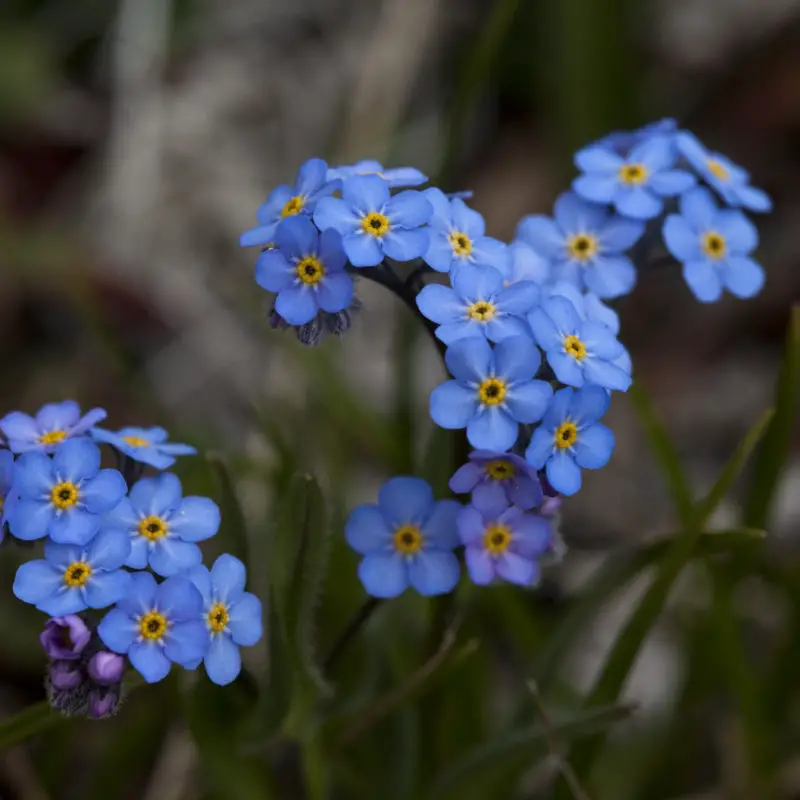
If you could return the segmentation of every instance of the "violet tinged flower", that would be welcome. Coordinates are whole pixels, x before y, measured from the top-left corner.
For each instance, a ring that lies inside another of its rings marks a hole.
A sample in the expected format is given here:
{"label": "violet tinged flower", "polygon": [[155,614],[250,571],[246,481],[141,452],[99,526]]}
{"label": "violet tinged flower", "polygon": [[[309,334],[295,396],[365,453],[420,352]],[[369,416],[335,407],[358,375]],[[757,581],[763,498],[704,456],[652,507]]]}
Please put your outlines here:
{"label": "violet tinged flower", "polygon": [[674,136],[677,131],[677,121],[673,118],[664,118],[631,131],[623,130],[615,131],[594,142],[591,146],[609,148],[625,158],[634,147],[650,138],[663,135]]}
{"label": "violet tinged flower", "polygon": [[396,188],[417,186],[427,182],[429,178],[416,168],[410,167],[384,168],[378,161],[370,160],[362,160],[353,165],[347,166],[340,166],[328,169],[327,176],[328,181],[343,181],[355,175],[376,175],[387,182],[390,188]]}
{"label": "violet tinged flower", "polygon": [[80,716],[85,714],[87,707],[90,686],[83,671],[75,661],[69,661],[57,660],[50,663],[45,679],[45,687],[47,698],[52,708],[67,716]]}
{"label": "violet tinged flower", "polygon": [[81,617],[74,614],[54,617],[47,620],[45,627],[39,637],[41,645],[49,658],[61,660],[75,660],[80,658],[91,637],[91,633]]}
{"label": "violet tinged flower", "polygon": [[94,686],[89,691],[87,699],[86,716],[91,719],[104,719],[115,715],[119,708],[121,701],[121,685],[117,684],[110,686]]}
{"label": "violet tinged flower", "polygon": [[44,405],[34,417],[18,411],[11,412],[0,420],[0,429],[7,438],[9,449],[15,453],[23,453],[34,450],[52,454],[60,443],[70,438],[85,437],[91,428],[106,417],[105,409],[94,408],[82,416],[78,404],[72,401]]}
{"label": "violet tinged flower", "polygon": [[145,428],[135,427],[125,427],[116,432],[94,427],[89,433],[96,442],[109,444],[124,455],[134,460],[151,466],[157,469],[164,469],[173,465],[176,461],[175,456],[197,454],[196,448],[186,444],[167,442],[168,434],[166,430],[160,427]]}
{"label": "violet tinged flower", "polygon": [[120,682],[124,673],[125,659],[118,654],[107,651],[97,651],[88,662],[87,671],[91,679],[102,686],[108,686]]}

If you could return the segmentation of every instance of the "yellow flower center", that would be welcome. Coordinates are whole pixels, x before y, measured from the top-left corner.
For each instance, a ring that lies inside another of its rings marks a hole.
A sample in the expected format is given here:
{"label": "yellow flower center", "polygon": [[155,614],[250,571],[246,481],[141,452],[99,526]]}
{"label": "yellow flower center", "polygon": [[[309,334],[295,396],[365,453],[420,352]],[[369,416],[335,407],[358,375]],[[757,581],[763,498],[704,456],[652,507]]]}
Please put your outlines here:
{"label": "yellow flower center", "polygon": [[567,449],[574,445],[577,440],[577,427],[575,423],[569,420],[565,420],[556,430],[554,436],[554,442],[556,447],[562,449]]}
{"label": "yellow flower center", "polygon": [[398,527],[395,532],[393,540],[396,550],[405,555],[410,555],[416,553],[422,548],[424,541],[422,534],[418,526],[410,524]]}
{"label": "yellow flower center", "polygon": [[503,459],[499,459],[488,462],[485,466],[485,470],[489,477],[495,480],[500,481],[509,479],[515,476],[516,472],[515,466],[508,461]]}
{"label": "yellow flower center", "polygon": [[467,310],[467,314],[469,319],[480,322],[489,322],[496,314],[496,305],[487,301],[478,301],[469,306]]}
{"label": "yellow flower center", "polygon": [[362,230],[369,235],[380,238],[390,231],[390,223],[388,218],[384,215],[376,212],[372,212],[364,216],[361,222]]}
{"label": "yellow flower center", "polygon": [[151,541],[155,541],[167,535],[167,526],[165,522],[162,518],[155,516],[148,516],[141,520],[138,527],[138,531],[140,535]]}
{"label": "yellow flower center", "polygon": [[50,445],[59,443],[65,439],[67,435],[65,431],[61,430],[55,430],[41,435],[38,440],[38,444]]}
{"label": "yellow flower center", "polygon": [[628,185],[640,185],[646,181],[649,176],[649,170],[642,164],[624,164],[619,171],[619,177],[622,182]]}
{"label": "yellow flower center", "polygon": [[153,610],[139,617],[139,633],[142,638],[153,640],[158,640],[162,638],[166,632],[168,626],[168,622],[165,616],[155,610]]}
{"label": "yellow flower center", "polygon": [[492,406],[502,404],[507,393],[506,383],[502,380],[497,378],[487,378],[481,384],[478,392],[481,403]]}
{"label": "yellow flower center", "polygon": [[217,633],[224,631],[229,621],[229,616],[226,605],[220,603],[214,603],[207,613],[207,619],[211,630]]}
{"label": "yellow flower center", "polygon": [[455,255],[462,256],[466,256],[470,254],[473,248],[471,240],[464,232],[454,231],[449,234],[449,241]]}
{"label": "yellow flower center", "polygon": [[589,260],[599,253],[599,241],[595,236],[588,234],[582,233],[575,235],[568,239],[566,247],[569,256],[578,261],[584,262]]}
{"label": "yellow flower center", "polygon": [[726,241],[724,237],[718,233],[713,231],[709,231],[702,236],[702,250],[707,257],[716,260],[724,257],[727,250]]}
{"label": "yellow flower center", "polygon": [[505,552],[512,542],[512,533],[506,526],[500,523],[495,523],[485,528],[484,539],[484,547],[491,555],[498,556]]}
{"label": "yellow flower center", "polygon": [[285,204],[281,212],[281,218],[298,214],[302,209],[304,205],[304,198],[301,196],[294,196]]}
{"label": "yellow flower center", "polygon": [[122,436],[123,440],[129,445],[133,447],[145,447],[150,445],[149,441],[137,436]]}
{"label": "yellow flower center", "polygon": [[78,487],[72,482],[67,481],[56,484],[51,491],[51,501],[54,506],[61,510],[65,510],[77,504],[79,497]]}
{"label": "yellow flower center", "polygon": [[728,169],[720,162],[716,159],[711,158],[706,161],[706,167],[710,173],[720,180],[725,181],[729,180],[730,174]]}
{"label": "yellow flower center", "polygon": [[304,283],[308,285],[314,285],[320,282],[326,273],[322,262],[312,256],[307,256],[297,263],[296,269],[298,277]]}
{"label": "yellow flower center", "polygon": [[63,576],[64,582],[68,587],[81,587],[85,585],[91,576],[93,571],[91,567],[88,563],[81,561],[71,562],[66,569]]}
{"label": "yellow flower center", "polygon": [[571,335],[564,337],[563,343],[565,352],[577,361],[581,361],[586,358],[587,352],[585,344],[575,335]]}

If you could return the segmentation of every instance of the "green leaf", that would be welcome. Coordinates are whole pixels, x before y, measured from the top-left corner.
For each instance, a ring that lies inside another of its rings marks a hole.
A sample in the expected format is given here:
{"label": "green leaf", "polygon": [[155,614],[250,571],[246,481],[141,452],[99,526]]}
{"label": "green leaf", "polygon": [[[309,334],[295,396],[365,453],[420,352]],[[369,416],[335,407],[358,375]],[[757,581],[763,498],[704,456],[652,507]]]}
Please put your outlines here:
{"label": "green leaf", "polygon": [[[526,766],[533,766],[537,759],[547,755],[547,734],[541,723],[502,735],[473,749],[436,779],[427,795],[432,800],[445,800],[449,798],[478,797],[492,797],[491,784],[499,772]],[[553,731],[560,741],[565,742],[580,736],[584,736],[598,730],[604,730],[610,725],[629,716],[633,710],[631,706],[616,705],[607,707],[591,709],[560,718],[555,714],[552,723]]]}
{"label": "green leaf", "polygon": [[743,469],[753,451],[761,439],[775,413],[770,409],[764,413],[739,444],[730,459],[721,472],[714,485],[706,496],[697,505],[697,524],[702,528],[724,498],[735,480]]}
{"label": "green leaf", "polygon": [[800,306],[794,306],[791,312],[785,350],[776,388],[774,407],[775,412],[756,456],[752,484],[747,495],[744,514],[744,523],[753,527],[768,528],[773,499],[780,482],[780,475],[786,464],[792,443],[792,432],[797,420],[800,388]]}
{"label": "green leaf", "polygon": [[240,559],[249,568],[249,546],[245,516],[238,498],[226,461],[222,455],[213,452],[207,454],[206,458],[217,480],[220,501],[221,521],[220,530],[218,536],[223,540],[226,551]]}
{"label": "green leaf", "polygon": [[62,715],[52,709],[47,701],[41,701],[26,708],[0,723],[0,751],[13,747],[42,732],[69,720],[69,718]]}

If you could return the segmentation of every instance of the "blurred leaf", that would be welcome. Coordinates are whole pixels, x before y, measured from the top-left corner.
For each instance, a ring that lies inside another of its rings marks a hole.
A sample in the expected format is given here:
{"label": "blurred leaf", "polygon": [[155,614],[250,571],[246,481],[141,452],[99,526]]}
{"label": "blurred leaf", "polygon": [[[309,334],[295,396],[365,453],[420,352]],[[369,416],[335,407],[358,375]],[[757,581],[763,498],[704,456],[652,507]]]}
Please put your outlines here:
{"label": "blurred leaf", "polygon": [[241,560],[249,570],[249,546],[245,516],[238,498],[226,461],[219,453],[207,453],[206,457],[217,481],[220,501],[221,523],[219,535],[223,540],[227,552]]}
{"label": "blurred leaf", "polygon": [[780,475],[786,464],[792,443],[792,432],[797,420],[799,399],[798,394],[800,382],[800,306],[794,306],[791,312],[786,344],[776,390],[774,406],[775,412],[756,456],[752,484],[747,495],[744,513],[744,523],[750,526],[768,528],[769,519],[772,502],[780,483]]}
{"label": "blurred leaf", "polygon": [[728,462],[721,472],[714,485],[705,498],[698,502],[696,512],[699,526],[702,528],[719,505],[744,467],[753,451],[761,439],[774,415],[773,409],[767,410],[741,441]]}
{"label": "blurred leaf", "polygon": [[[440,775],[426,795],[431,800],[446,800],[450,798],[487,798],[492,796],[492,782],[498,773],[508,769],[534,765],[535,761],[547,754],[548,746],[544,728],[539,723],[524,729],[508,733],[476,747],[463,758]],[[556,715],[552,722],[554,732],[562,742],[594,732],[629,716],[633,710],[631,706],[617,705],[586,710],[560,719]]]}
{"label": "blurred leaf", "polygon": [[58,83],[58,75],[50,42],[31,26],[8,24],[0,27],[0,123],[18,123],[44,103],[48,94]]}
{"label": "blurred leaf", "polygon": [[415,356],[419,330],[419,320],[408,313],[398,313],[395,322],[393,370],[393,438],[398,444],[398,451],[396,459],[392,466],[392,472],[396,474],[413,474],[414,466],[415,429],[414,411],[416,395],[416,369]]}
{"label": "blurred leaf", "polygon": [[68,721],[68,718],[51,709],[49,703],[45,700],[29,706],[11,717],[0,722],[0,751],[10,748],[54,726]]}

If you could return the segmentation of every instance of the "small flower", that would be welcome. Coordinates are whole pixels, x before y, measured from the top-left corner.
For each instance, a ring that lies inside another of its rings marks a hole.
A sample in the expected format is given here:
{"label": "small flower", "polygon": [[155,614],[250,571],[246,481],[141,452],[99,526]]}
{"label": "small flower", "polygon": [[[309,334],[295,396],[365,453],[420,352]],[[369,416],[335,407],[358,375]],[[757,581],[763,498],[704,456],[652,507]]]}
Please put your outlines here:
{"label": "small flower", "polygon": [[64,692],[76,689],[84,682],[84,676],[80,666],[71,661],[55,661],[49,665],[48,676],[49,681],[52,688],[59,692]]}
{"label": "small flower", "polygon": [[538,343],[546,353],[547,360],[559,381],[570,386],[581,387],[586,383],[595,384],[613,390],[626,391],[631,383],[630,373],[613,362],[624,355],[625,350],[608,327],[602,323],[590,320],[583,321],[571,301],[561,296],[553,296],[542,301],[540,307],[531,312],[528,317],[534,335]]}
{"label": "small flower", "polygon": [[504,285],[510,286],[522,281],[530,281],[541,287],[547,284],[552,278],[552,266],[549,260],[534,250],[530,245],[523,241],[516,240],[507,247],[511,258],[509,268],[503,273]]}
{"label": "small flower", "polygon": [[554,219],[541,215],[530,215],[521,221],[517,230],[517,237],[553,263],[552,281],[570,281],[581,289],[586,288],[601,297],[614,298],[630,292],[636,281],[636,271],[629,258],[622,253],[632,246],[644,233],[644,225],[640,222],[611,214],[603,207],[585,202],[573,192],[567,192],[558,197],[554,207]]}
{"label": "small flower", "polygon": [[547,480],[554,489],[565,495],[575,494],[581,487],[581,468],[596,469],[603,467],[608,462],[615,445],[614,432],[598,421],[608,409],[610,395],[598,386],[588,386],[578,391],[568,388],[557,391],[540,425],[534,432],[526,454],[527,461],[536,469],[546,469]]}
{"label": "small flower", "polygon": [[330,313],[340,312],[350,306],[354,290],[352,278],[345,272],[346,258],[342,245],[341,235],[332,228],[320,234],[313,222],[307,217],[292,217],[281,223],[276,232],[277,249],[266,250],[258,257],[255,274],[257,283],[264,289],[278,293],[274,310],[291,325],[303,325],[315,318],[320,310]]}
{"label": "small flower", "polygon": [[211,681],[219,685],[226,685],[237,677],[241,669],[239,647],[256,645],[262,635],[262,604],[255,595],[244,591],[246,580],[246,568],[240,560],[229,554],[219,556],[210,570],[201,564],[186,574],[202,595],[203,603],[201,617],[206,627],[209,643],[204,658],[205,669]]}
{"label": "small flower", "polygon": [[81,416],[79,405],[72,400],[44,405],[33,417],[18,411],[11,412],[0,420],[0,429],[7,438],[9,449],[15,453],[22,453],[34,450],[51,453],[66,439],[86,436],[90,428],[105,418],[107,413],[98,407]]}
{"label": "small flower", "polygon": [[496,342],[511,336],[527,335],[527,325],[524,317],[538,302],[539,290],[536,284],[526,280],[504,289],[502,273],[493,267],[465,264],[454,271],[451,277],[453,288],[435,284],[426,285],[417,295],[416,302],[423,316],[439,324],[435,335],[446,344],[470,337],[486,338]]}
{"label": "small flower", "polygon": [[353,176],[344,182],[341,198],[325,198],[320,201],[314,214],[314,222],[320,230],[335,229],[342,235],[344,250],[353,267],[376,266],[387,256],[398,261],[408,261],[420,257],[428,247],[428,231],[424,227],[432,215],[431,205],[421,192],[408,190],[391,197],[387,183],[376,175]]}
{"label": "small flower", "polygon": [[592,145],[611,149],[615,152],[624,157],[637,145],[656,135],[673,135],[677,130],[677,121],[672,118],[664,118],[632,131],[616,131],[609,134],[599,140]]}
{"label": "small flower", "polygon": [[552,531],[549,522],[537,514],[527,513],[513,506],[499,513],[482,511],[470,506],[460,512],[457,522],[460,538],[465,547],[465,560],[470,577],[475,584],[487,585],[497,578],[524,586],[531,586],[539,581],[540,568],[537,560],[546,553],[552,539]]}
{"label": "small flower", "polygon": [[666,218],[663,229],[664,241],[670,253],[683,263],[683,276],[692,292],[701,302],[713,302],[720,298],[724,288],[739,298],[748,298],[758,294],[764,283],[764,272],[760,265],[748,256],[758,244],[758,231],[742,212],[728,209],[718,209],[710,192],[704,188],[699,187],[684,195],[680,201],[680,215],[672,214]]}
{"label": "small flower", "polygon": [[0,542],[3,541],[5,534],[5,527],[11,505],[15,502],[12,492],[15,459],[13,453],[6,450],[0,450]]}
{"label": "small flower", "polygon": [[168,435],[167,431],[159,427],[148,428],[126,427],[115,432],[110,431],[99,428],[93,428],[90,432],[93,439],[97,442],[109,444],[126,456],[136,461],[152,466],[157,469],[166,469],[175,463],[175,456],[196,454],[197,450],[193,447],[185,444],[167,442]]}
{"label": "small flower", "polygon": [[132,548],[124,564],[134,569],[144,569],[149,565],[159,576],[172,576],[192,568],[201,562],[202,554],[196,542],[215,536],[220,524],[220,512],[218,506],[209,498],[193,496],[183,498],[180,480],[172,473],[162,473],[156,477],[139,480],[131,489],[128,497],[123,499],[103,520],[106,528],[123,532],[130,538]]}
{"label": "small flower", "polygon": [[87,671],[91,679],[101,686],[109,686],[121,682],[124,671],[125,661],[119,654],[106,651],[99,651],[92,656],[88,663]]}
{"label": "small flower", "polygon": [[476,450],[469,455],[469,461],[458,469],[450,479],[449,487],[456,494],[472,493],[472,504],[481,510],[496,509],[499,513],[511,504],[525,510],[536,507],[543,501],[542,490],[535,470],[523,459],[513,454]]}
{"label": "small flower", "polygon": [[419,478],[401,476],[390,479],[380,489],[377,504],[360,505],[351,512],[346,523],[345,532],[348,543],[356,552],[364,556],[357,572],[367,593],[373,597],[390,598],[402,594],[410,584],[420,594],[426,596],[440,595],[452,591],[458,582],[460,573],[458,561],[452,551],[459,544],[455,521],[461,505],[453,500],[435,501],[430,486]]}
{"label": "small flower", "polygon": [[266,201],[257,211],[258,226],[244,233],[240,239],[240,246],[274,246],[276,231],[279,224],[285,218],[296,215],[310,216],[314,211],[320,199],[336,190],[338,186],[336,181],[329,181],[327,177],[328,168],[326,162],[317,158],[311,158],[300,167],[294,186],[282,185],[273,190]]}
{"label": "small flower", "polygon": [[48,619],[42,632],[39,637],[41,645],[49,658],[64,660],[75,660],[79,658],[91,638],[91,633],[81,617],[73,614]]}
{"label": "small flower", "polygon": [[385,169],[378,161],[370,160],[362,160],[354,165],[329,168],[327,174],[327,179],[331,181],[338,180],[343,181],[355,175],[376,175],[385,181],[392,188],[415,186],[428,182],[428,177],[414,167],[402,167]]}
{"label": "small flower", "polygon": [[573,181],[573,188],[582,198],[591,202],[613,204],[621,215],[635,219],[649,219],[658,215],[663,207],[663,197],[679,195],[690,188],[696,181],[690,173],[673,168],[677,158],[672,136],[653,136],[636,145],[625,158],[606,146],[591,146],[578,152],[575,157],[576,166],[585,173]]}
{"label": "small flower", "polygon": [[676,138],[676,144],[680,153],[706,182],[710,184],[730,206],[743,207],[756,212],[766,212],[771,210],[772,204],[770,197],[766,193],[750,184],[750,177],[747,171],[735,164],[723,155],[707,150],[697,138],[689,132],[681,131]]}
{"label": "small flower", "polygon": [[52,458],[40,452],[27,452],[18,458],[15,467],[15,485],[19,498],[10,511],[9,527],[15,537],[25,540],[38,539],[48,535],[56,543],[83,546],[94,536],[100,525],[100,515],[113,509],[124,496],[127,487],[121,473],[112,469],[100,469],[100,450],[93,442],[83,439],[72,439],[63,443]]}
{"label": "small flower", "polygon": [[16,597],[51,615],[73,614],[88,608],[103,609],[116,602],[127,592],[130,584],[130,573],[120,569],[130,552],[130,541],[122,532],[106,530],[99,533],[85,546],[58,544],[48,540],[45,544],[45,559],[31,561],[21,565],[16,574],[13,590]]}
{"label": "small flower", "polygon": [[433,207],[433,215],[430,220],[430,243],[422,258],[435,270],[444,273],[462,265],[469,264],[494,267],[504,272],[510,268],[510,256],[505,243],[485,235],[485,222],[479,213],[471,209],[459,198],[450,199],[437,188],[429,188],[423,193]]}
{"label": "small flower", "polygon": [[430,413],[434,422],[444,428],[455,429],[466,428],[468,441],[475,448],[504,452],[512,447],[518,436],[518,424],[538,421],[542,416],[552,395],[552,389],[548,383],[533,379],[542,361],[530,338],[518,336],[505,339],[492,349],[486,340],[474,338],[460,340],[448,347],[445,356],[446,365],[454,378],[435,388],[430,396]]}
{"label": "small flower", "polygon": [[86,716],[91,719],[104,719],[115,715],[119,708],[121,700],[121,685],[118,684],[107,687],[99,686],[92,687],[89,692],[87,700]]}
{"label": "small flower", "polygon": [[63,661],[54,661],[49,665],[45,680],[46,695],[51,707],[66,716],[80,716],[86,713],[90,685],[83,671],[75,662]]}
{"label": "small flower", "polygon": [[183,576],[170,577],[158,585],[150,573],[137,573],[132,576],[131,589],[115,608],[108,612],[99,624],[98,632],[105,646],[116,653],[127,656],[133,667],[150,683],[162,680],[169,672],[172,662],[182,665],[197,663],[204,657],[209,635],[199,617],[202,611],[202,597],[193,583]]}

